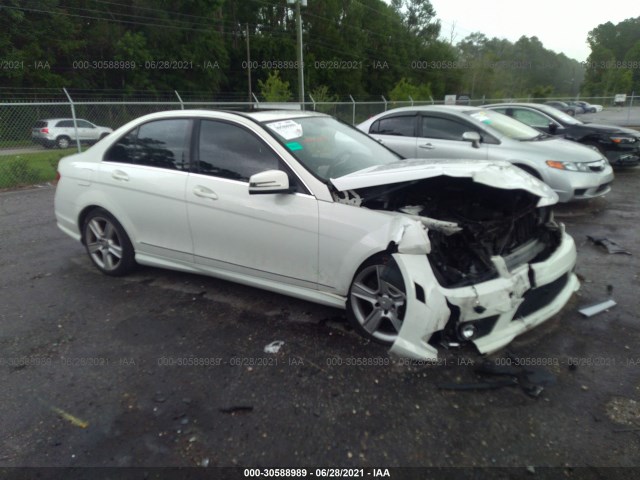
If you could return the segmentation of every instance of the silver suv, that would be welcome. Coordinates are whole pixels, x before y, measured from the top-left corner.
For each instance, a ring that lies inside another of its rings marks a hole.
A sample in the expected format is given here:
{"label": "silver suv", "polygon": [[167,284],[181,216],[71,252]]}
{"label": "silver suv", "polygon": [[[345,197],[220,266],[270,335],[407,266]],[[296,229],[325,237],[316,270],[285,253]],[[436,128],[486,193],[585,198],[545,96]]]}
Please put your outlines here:
{"label": "silver suv", "polygon": [[[37,121],[32,129],[32,139],[34,143],[40,144],[47,148],[51,148],[56,146],[62,149],[68,148],[72,142],[76,142],[76,130],[74,126],[74,120],[69,118],[59,118],[55,119],[47,119]],[[76,119],[77,133],[80,142],[92,144],[109,135],[113,130],[110,128],[95,125],[83,119]]]}

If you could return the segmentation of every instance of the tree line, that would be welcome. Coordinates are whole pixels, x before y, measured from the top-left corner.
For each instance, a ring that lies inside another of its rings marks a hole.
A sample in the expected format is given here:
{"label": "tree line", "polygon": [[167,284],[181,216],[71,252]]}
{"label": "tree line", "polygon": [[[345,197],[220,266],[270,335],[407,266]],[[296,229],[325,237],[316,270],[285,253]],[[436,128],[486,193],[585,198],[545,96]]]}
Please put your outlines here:
{"label": "tree line", "polygon": [[[206,99],[248,98],[250,68],[251,90],[259,94],[292,99],[297,95],[296,28],[294,9],[284,0],[4,0],[0,13],[1,84],[6,96],[9,89],[59,88],[152,95],[176,91]],[[474,98],[575,95],[580,91],[586,72],[581,63],[546,49],[537,37],[523,37],[514,42],[473,33],[456,44],[441,37],[442,27],[431,4],[426,0],[310,0],[302,9],[305,88],[318,101],[330,101],[350,94],[357,98],[416,99],[441,99],[445,94],[468,93]],[[599,26],[590,36],[594,58],[635,56],[640,52],[640,44],[630,53],[608,44],[610,27]],[[592,75],[588,68],[585,88],[594,93],[618,80]]]}

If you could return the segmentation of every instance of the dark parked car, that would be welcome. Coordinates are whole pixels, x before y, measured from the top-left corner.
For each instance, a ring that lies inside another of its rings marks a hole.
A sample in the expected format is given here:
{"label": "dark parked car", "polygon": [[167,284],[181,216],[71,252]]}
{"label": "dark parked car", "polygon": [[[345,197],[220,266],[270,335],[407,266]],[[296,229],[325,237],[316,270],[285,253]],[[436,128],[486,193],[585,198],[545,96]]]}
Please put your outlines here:
{"label": "dark parked car", "polygon": [[551,107],[545,105],[528,103],[503,103],[483,106],[486,108],[498,111],[514,118],[545,133],[562,136],[566,138],[595,148],[605,155],[613,166],[635,166],[640,164],[640,132],[631,129],[610,125],[604,125],[592,123],[584,123]]}
{"label": "dark parked car", "polygon": [[569,115],[574,116],[578,114],[584,113],[584,108],[574,105],[570,105],[564,102],[558,101],[548,101],[543,104],[559,110]]}

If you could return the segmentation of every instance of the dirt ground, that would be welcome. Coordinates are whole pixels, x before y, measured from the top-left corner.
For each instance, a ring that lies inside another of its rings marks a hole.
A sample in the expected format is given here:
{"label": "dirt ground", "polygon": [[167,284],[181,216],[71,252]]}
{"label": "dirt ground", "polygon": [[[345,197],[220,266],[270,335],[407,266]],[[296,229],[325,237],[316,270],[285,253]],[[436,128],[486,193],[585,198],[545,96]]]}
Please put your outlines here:
{"label": "dirt ground", "polygon": [[[612,192],[604,198],[557,207],[556,214],[576,240],[579,252],[577,271],[583,286],[560,315],[516,340],[508,348],[487,359],[497,365],[512,362],[545,366],[555,379],[536,399],[517,386],[481,391],[450,391],[437,388],[442,382],[477,382],[474,369],[483,359],[469,350],[443,352],[441,365],[422,365],[390,358],[384,347],[368,343],[347,328],[341,311],[210,278],[143,267],[127,278],[107,278],[92,267],[82,247],[57,230],[52,211],[53,187],[0,193],[0,379],[0,467],[279,467],[514,467],[515,477],[489,469],[494,478],[541,478],[546,471],[553,478],[613,478],[613,471],[605,467],[632,467],[640,464],[640,278],[640,169],[618,172]],[[588,241],[587,235],[607,236],[633,254],[610,254]],[[587,319],[576,309],[611,297],[618,306]],[[284,342],[278,353],[265,353],[264,347],[277,339]],[[19,474],[9,468],[3,475]]]}

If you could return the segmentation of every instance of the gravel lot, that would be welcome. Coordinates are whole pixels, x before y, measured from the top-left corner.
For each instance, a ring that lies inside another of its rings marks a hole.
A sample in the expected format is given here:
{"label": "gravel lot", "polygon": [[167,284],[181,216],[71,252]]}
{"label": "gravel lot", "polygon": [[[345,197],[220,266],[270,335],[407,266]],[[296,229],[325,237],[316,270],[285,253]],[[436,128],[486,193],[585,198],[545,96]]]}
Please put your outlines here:
{"label": "gravel lot", "polygon": [[577,118],[584,122],[605,124],[634,127],[640,127],[640,106],[628,107],[616,107],[608,106],[603,111],[596,113],[578,115]]}
{"label": "gravel lot", "polygon": [[[640,465],[640,169],[618,172],[613,191],[605,198],[558,207],[556,214],[575,238],[580,252],[577,270],[584,285],[561,314],[488,359],[495,364],[505,363],[509,352],[523,362],[547,364],[555,379],[537,399],[526,395],[518,386],[486,391],[443,391],[436,385],[442,382],[475,382],[474,364],[483,360],[471,351],[445,352],[441,366],[409,365],[390,359],[385,348],[368,343],[347,329],[342,312],[215,279],[142,267],[133,276],[117,279],[103,276],[91,265],[81,247],[56,229],[52,209],[53,187],[0,193],[0,466],[518,467],[514,477],[497,477],[499,470],[486,471],[495,478],[613,478],[611,467]],[[610,255],[587,240],[586,235],[603,235],[625,247],[632,255]],[[610,293],[619,305],[592,318],[583,318],[576,308],[607,299]],[[264,347],[275,340],[285,341],[278,354],[264,353]]]}

